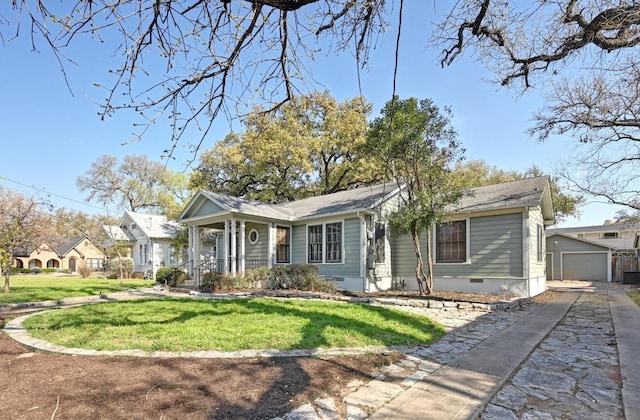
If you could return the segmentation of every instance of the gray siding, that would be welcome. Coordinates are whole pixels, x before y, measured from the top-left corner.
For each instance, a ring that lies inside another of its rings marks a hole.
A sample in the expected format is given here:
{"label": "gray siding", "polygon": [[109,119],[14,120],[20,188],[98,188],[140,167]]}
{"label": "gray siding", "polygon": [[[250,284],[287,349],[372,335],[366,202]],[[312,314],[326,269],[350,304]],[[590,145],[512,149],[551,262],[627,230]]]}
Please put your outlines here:
{"label": "gray siding", "polygon": [[190,214],[189,217],[207,216],[223,212],[224,211],[221,207],[214,203],[209,200],[207,200],[194,214]]}
{"label": "gray siding", "polygon": [[[247,223],[245,231],[245,259],[262,260],[266,260],[268,257],[268,225]],[[256,244],[251,244],[249,241],[249,234],[252,229],[256,229],[259,236],[258,240]]]}
{"label": "gray siding", "polygon": [[[552,265],[553,273],[547,273],[548,279],[561,280],[561,252],[607,252],[609,248],[595,244],[594,244],[576,239],[569,238],[562,236],[554,235],[546,238],[546,252],[552,254]],[[548,254],[546,258],[550,258]]]}
{"label": "gray siding", "polygon": [[[342,263],[336,264],[317,264],[322,276],[349,277],[360,276],[360,267],[361,263],[360,258],[360,218],[351,218],[343,220],[343,254],[344,258]],[[293,227],[292,240],[292,263],[297,264],[307,264],[306,240],[307,225],[299,225]]]}
{"label": "gray siding", "polygon": [[[522,212],[504,215],[477,217],[469,218],[470,254],[470,262],[458,264],[434,264],[434,277],[450,276],[454,277],[491,278],[501,278],[522,277],[523,267],[523,241]],[[394,277],[403,277],[408,280],[415,278],[415,266],[416,260],[412,242],[409,236],[392,237],[392,263]],[[426,235],[422,235],[422,253],[426,264]]]}

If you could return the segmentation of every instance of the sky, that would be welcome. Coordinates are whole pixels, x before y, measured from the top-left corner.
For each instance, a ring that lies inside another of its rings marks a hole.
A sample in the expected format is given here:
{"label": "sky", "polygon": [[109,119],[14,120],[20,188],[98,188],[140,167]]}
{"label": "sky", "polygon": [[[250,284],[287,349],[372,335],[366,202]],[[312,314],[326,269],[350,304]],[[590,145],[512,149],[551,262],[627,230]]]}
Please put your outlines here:
{"label": "sky", "polygon": [[[0,117],[0,184],[28,195],[39,192],[48,194],[53,205],[90,213],[106,213],[99,204],[86,202],[74,182],[103,154],[115,155],[120,161],[127,154],[146,154],[150,159],[161,161],[162,152],[170,145],[169,124],[157,124],[139,141],[130,142],[135,131],[136,114],[122,112],[101,121],[98,104],[105,98],[104,81],[109,81],[108,68],[117,63],[113,51],[96,44],[93,40],[82,40],[67,52],[77,64],[66,66],[66,80],[54,55],[43,42],[37,42],[38,51],[32,51],[31,40],[24,31],[20,37],[0,43],[0,82],[1,86]],[[438,107],[450,106],[453,113],[452,123],[466,152],[467,159],[481,159],[504,170],[525,170],[534,164],[552,176],[554,163],[571,156],[575,146],[570,138],[554,137],[542,144],[526,134],[533,112],[541,108],[544,100],[536,90],[520,95],[484,81],[490,77],[481,64],[466,58],[444,69],[439,66],[438,52],[426,47],[430,21],[440,19],[430,8],[420,10],[405,10],[402,30],[396,93],[401,97],[431,98]],[[349,99],[360,93],[355,61],[349,53],[339,53],[324,45],[311,65],[316,83],[307,87],[328,91],[339,100]],[[392,96],[395,32],[391,31],[381,38],[383,44],[372,51],[368,67],[360,72],[362,93],[373,106],[373,118]],[[559,226],[584,226],[601,224],[622,208],[607,204],[591,202],[583,207],[581,217],[568,219]],[[226,121],[220,120],[205,141],[204,150],[209,149],[231,129]],[[166,163],[171,170],[182,171],[193,156],[184,148],[177,151],[175,159]]]}

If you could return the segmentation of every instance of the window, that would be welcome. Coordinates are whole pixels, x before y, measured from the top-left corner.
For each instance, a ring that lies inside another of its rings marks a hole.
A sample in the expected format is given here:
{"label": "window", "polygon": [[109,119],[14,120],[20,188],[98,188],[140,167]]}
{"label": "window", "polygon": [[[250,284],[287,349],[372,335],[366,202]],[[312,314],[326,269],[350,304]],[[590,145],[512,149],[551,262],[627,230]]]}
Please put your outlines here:
{"label": "window", "polygon": [[338,263],[342,262],[342,222],[326,224],[327,238],[326,242],[327,246],[326,257],[326,262],[331,263]]}
{"label": "window", "polygon": [[307,263],[342,263],[342,222],[336,222],[322,225],[316,225],[308,226],[308,248]]}
{"label": "window", "polygon": [[436,263],[455,263],[466,262],[467,258],[466,251],[466,221],[455,221],[449,223],[438,225],[436,229]]}
{"label": "window", "polygon": [[276,234],[276,263],[290,263],[290,227],[286,227],[278,226]]}
{"label": "window", "polygon": [[374,236],[375,256],[375,263],[385,263],[385,247],[386,231],[384,223],[376,223],[375,228]]}
{"label": "window", "polygon": [[603,238],[607,239],[618,238],[618,232],[605,232],[603,236]]}
{"label": "window", "polygon": [[255,244],[258,242],[259,236],[258,231],[254,228],[255,229],[251,229],[248,236],[248,239],[251,244]]}
{"label": "window", "polygon": [[103,265],[103,260],[101,259],[93,258],[89,258],[85,260],[85,261],[87,268],[89,268],[95,271],[98,270],[102,269]]}
{"label": "window", "polygon": [[538,224],[537,227],[537,259],[538,263],[543,261],[544,251],[543,247],[544,241],[544,233],[542,225]]}
{"label": "window", "polygon": [[322,263],[322,259],[323,251],[322,253],[323,235],[323,225],[317,225],[313,226],[308,226],[308,263]]}

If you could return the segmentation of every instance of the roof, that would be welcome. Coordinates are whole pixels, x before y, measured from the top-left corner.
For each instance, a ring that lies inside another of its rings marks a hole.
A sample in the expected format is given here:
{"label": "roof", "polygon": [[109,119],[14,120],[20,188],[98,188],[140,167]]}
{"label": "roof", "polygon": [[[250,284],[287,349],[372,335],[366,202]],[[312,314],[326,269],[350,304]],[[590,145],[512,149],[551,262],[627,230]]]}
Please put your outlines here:
{"label": "roof", "polygon": [[616,248],[607,243],[604,243],[600,241],[593,240],[581,238],[574,236],[566,234],[560,233],[552,233],[546,235],[546,239],[548,240],[555,236],[558,236],[577,241],[587,243],[605,248],[611,250],[615,250]]}
{"label": "roof", "polygon": [[171,239],[175,237],[176,233],[180,226],[177,222],[169,221],[165,215],[160,215],[137,213],[131,211],[127,211],[120,222],[120,227],[123,227],[123,223],[128,216],[143,232],[148,238],[164,238]]}
{"label": "roof", "polygon": [[627,231],[635,231],[640,230],[640,224],[603,224],[605,225],[585,226],[571,227],[559,228],[555,228],[554,231],[560,233],[567,233],[571,234],[586,233],[614,232]]}
{"label": "roof", "polygon": [[116,241],[128,241],[134,239],[130,235],[119,226],[115,225],[103,225],[102,230],[108,235],[111,240]]}
{"label": "roof", "polygon": [[397,183],[387,183],[358,188],[321,196],[312,197],[288,203],[282,206],[292,211],[295,219],[301,219],[336,214],[370,210],[374,209],[380,202],[399,191]]}
{"label": "roof", "polygon": [[541,206],[544,204],[543,209],[545,220],[553,220],[553,212],[551,204],[550,185],[550,181],[548,176],[541,176],[537,177],[527,178],[507,182],[471,188],[465,191],[463,196],[456,207],[455,212],[473,212],[515,208]]}
{"label": "roof", "polygon": [[[239,197],[201,190],[189,202],[178,218],[180,220],[186,220],[192,206],[196,209],[206,199],[217,205],[222,210],[211,213],[220,216],[229,213],[234,213],[278,220],[294,221],[363,211],[373,211],[379,204],[397,194],[401,188],[394,182],[388,182],[295,201],[283,204],[268,204]],[[550,189],[550,181],[548,176],[541,176],[467,189],[453,212],[458,213],[475,212],[541,206],[544,220],[550,222],[554,220]]]}
{"label": "roof", "polygon": [[52,246],[57,252],[59,255],[63,256],[66,254],[84,240],[89,240],[87,236],[83,236],[81,237],[69,237],[62,240],[60,242],[53,245]]}

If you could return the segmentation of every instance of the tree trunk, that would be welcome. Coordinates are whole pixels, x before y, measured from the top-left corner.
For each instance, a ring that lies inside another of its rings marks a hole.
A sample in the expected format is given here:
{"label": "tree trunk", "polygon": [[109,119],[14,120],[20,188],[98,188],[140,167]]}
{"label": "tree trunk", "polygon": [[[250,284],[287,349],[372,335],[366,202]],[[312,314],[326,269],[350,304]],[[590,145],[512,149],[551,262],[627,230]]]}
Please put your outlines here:
{"label": "tree trunk", "polygon": [[5,293],[9,293],[10,291],[10,280],[11,266],[7,266],[5,271],[5,275],[4,288]]}
{"label": "tree trunk", "polygon": [[431,229],[427,226],[426,233],[426,237],[427,241],[426,243],[427,257],[427,261],[428,273],[425,278],[426,286],[426,293],[431,295],[433,288],[433,269],[432,246],[432,240]]}
{"label": "tree trunk", "polygon": [[419,233],[413,230],[412,236],[416,258],[416,279],[419,287],[419,291],[421,295],[427,295],[431,293],[431,288],[428,283],[428,278],[424,271],[424,262],[422,257],[419,239]]}

